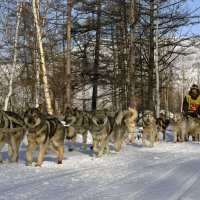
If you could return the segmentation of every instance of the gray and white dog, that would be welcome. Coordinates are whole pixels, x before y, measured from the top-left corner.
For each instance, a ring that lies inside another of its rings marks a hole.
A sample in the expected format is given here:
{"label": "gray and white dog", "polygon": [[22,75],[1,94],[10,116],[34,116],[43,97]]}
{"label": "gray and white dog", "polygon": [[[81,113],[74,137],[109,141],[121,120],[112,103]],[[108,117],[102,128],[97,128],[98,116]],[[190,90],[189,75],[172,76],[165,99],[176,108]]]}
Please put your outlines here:
{"label": "gray and white dog", "polygon": [[106,112],[106,110],[97,110],[92,113],[90,117],[90,130],[92,135],[93,141],[93,150],[98,153],[98,157],[101,157],[103,154],[105,148],[108,155],[110,153],[109,140],[110,135],[112,131],[112,125]]}
{"label": "gray and white dog", "polygon": [[157,132],[156,120],[155,119],[152,111],[146,110],[144,111],[143,122],[143,127],[142,140],[142,144],[144,148],[146,145],[145,141],[147,136],[149,136],[150,140],[150,147],[153,147],[154,145],[154,140],[155,142],[159,140],[159,136]]}
{"label": "gray and white dog", "polygon": [[88,113],[84,111],[78,110],[77,108],[71,109],[72,108],[67,108],[66,111],[64,121],[66,125],[66,138],[67,140],[71,140],[72,142],[71,146],[69,147],[69,151],[73,151],[74,150],[76,146],[76,142],[77,134],[81,134],[83,139],[83,143],[82,147],[85,151],[87,148],[87,135],[89,128],[89,122]]}
{"label": "gray and white dog", "polygon": [[[129,106],[128,110],[121,110],[116,113],[112,121],[114,122],[113,125],[112,132],[110,136],[110,140],[114,143],[114,146],[116,151],[120,151],[123,141],[126,140],[126,143],[130,143],[131,142],[136,138],[135,133],[135,128],[137,120],[138,114],[136,109],[134,108],[130,108]],[[130,138],[129,136],[130,134]]]}
{"label": "gray and white dog", "polygon": [[110,135],[110,143],[111,141],[114,145],[114,147],[117,152],[120,151],[122,144],[124,140],[125,134],[127,130],[126,121],[126,116],[130,113],[127,111],[128,112],[121,110],[114,115],[115,116],[110,116],[110,121],[112,125],[112,131]]}
{"label": "gray and white dog", "polygon": [[25,134],[24,123],[22,119],[17,113],[9,111],[4,111],[0,110],[0,163],[4,162],[3,161],[3,159],[1,153],[3,147],[5,143],[8,143],[9,146],[8,151],[10,162],[17,162],[18,158],[19,148]]}

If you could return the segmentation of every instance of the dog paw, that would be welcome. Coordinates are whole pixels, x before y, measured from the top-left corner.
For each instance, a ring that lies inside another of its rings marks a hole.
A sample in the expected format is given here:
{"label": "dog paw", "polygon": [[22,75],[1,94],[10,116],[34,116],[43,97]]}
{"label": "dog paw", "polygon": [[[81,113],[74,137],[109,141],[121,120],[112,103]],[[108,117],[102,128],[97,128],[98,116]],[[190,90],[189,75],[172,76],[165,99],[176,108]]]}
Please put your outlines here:
{"label": "dog paw", "polygon": [[35,167],[41,167],[41,164],[37,163],[36,162]]}
{"label": "dog paw", "polygon": [[101,158],[102,156],[102,154],[98,154],[98,156],[96,157]]}
{"label": "dog paw", "polygon": [[16,163],[18,161],[14,160],[11,160],[8,162],[12,163]]}
{"label": "dog paw", "polygon": [[94,152],[98,152],[100,150],[97,148],[93,148],[93,149]]}
{"label": "dog paw", "polygon": [[62,164],[62,160],[60,161],[58,161],[57,164]]}
{"label": "dog paw", "polygon": [[33,162],[31,161],[30,161],[26,162],[27,167],[28,166],[31,166]]}

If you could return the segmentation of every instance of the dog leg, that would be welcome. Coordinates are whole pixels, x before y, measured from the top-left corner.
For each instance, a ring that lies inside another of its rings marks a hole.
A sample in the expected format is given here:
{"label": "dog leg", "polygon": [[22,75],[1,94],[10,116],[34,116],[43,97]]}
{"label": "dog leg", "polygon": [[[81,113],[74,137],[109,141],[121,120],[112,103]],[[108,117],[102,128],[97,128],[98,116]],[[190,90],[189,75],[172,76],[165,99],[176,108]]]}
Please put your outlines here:
{"label": "dog leg", "polygon": [[12,143],[13,154],[10,158],[10,162],[13,163],[17,162],[18,160],[19,148],[21,140],[21,138],[15,138],[15,136],[11,136],[11,145]]}
{"label": "dog leg", "polygon": [[13,134],[10,139],[12,152],[11,151],[10,149],[10,155],[11,153],[10,157],[10,161],[11,163],[15,161],[14,160],[16,157],[16,146],[15,137]]}
{"label": "dog leg", "polygon": [[76,135],[74,135],[74,136],[71,140],[71,145],[68,150],[71,151],[73,151],[75,149],[76,143]]}
{"label": "dog leg", "polygon": [[41,143],[39,146],[39,150],[37,163],[35,164],[36,168],[37,166],[41,166],[43,161],[43,157],[45,153],[47,146],[48,142],[44,142],[46,143]]}
{"label": "dog leg", "polygon": [[64,154],[64,146],[63,145],[59,147],[58,150],[58,162],[56,163],[61,164],[62,164],[62,162]]}
{"label": "dog leg", "polygon": [[107,140],[106,149],[106,154],[109,155],[110,153],[110,147],[108,142]]}
{"label": "dog leg", "polygon": [[146,140],[146,130],[143,130],[142,139],[142,146],[145,147],[146,147],[145,138]]}
{"label": "dog leg", "polygon": [[105,139],[105,140],[102,141],[100,145],[100,147],[98,153],[98,157],[102,157],[103,153],[103,152],[106,146],[106,153],[107,155],[110,154],[110,148],[108,143],[109,137],[108,135]]}
{"label": "dog leg", "polygon": [[1,151],[5,143],[6,142],[1,141],[0,144],[0,163],[3,163],[3,159],[2,156]]}
{"label": "dog leg", "polygon": [[133,131],[131,132],[130,133],[131,137],[130,138],[130,143],[134,141],[136,139],[136,135],[134,131]]}
{"label": "dog leg", "polygon": [[93,150],[94,152],[98,152],[99,151],[98,144],[99,143],[98,140],[93,139]]}
{"label": "dog leg", "polygon": [[86,145],[87,141],[87,131],[86,131],[82,134],[83,142],[82,148],[85,150],[87,149],[87,143]]}
{"label": "dog leg", "polygon": [[8,153],[10,159],[13,155],[13,151],[12,146],[10,143],[8,147]]}
{"label": "dog leg", "polygon": [[123,143],[124,133],[123,134],[121,129],[121,132],[120,137],[116,139],[117,141],[115,143],[115,149],[118,153],[121,149],[122,143]]}
{"label": "dog leg", "polygon": [[155,135],[155,142],[159,141],[159,133],[158,133],[156,134]]}
{"label": "dog leg", "polygon": [[175,144],[177,141],[177,133],[174,129],[173,137],[174,135],[174,140],[173,140]]}
{"label": "dog leg", "polygon": [[154,145],[154,140],[155,138],[154,133],[150,133],[150,147],[153,147]]}
{"label": "dog leg", "polygon": [[115,151],[118,152],[119,152],[120,148],[120,141],[116,141],[115,144]]}
{"label": "dog leg", "polygon": [[26,157],[28,164],[30,164],[31,165],[33,161],[32,158],[32,152],[34,151],[36,144],[34,143],[28,143],[28,145],[26,153]]}
{"label": "dog leg", "polygon": [[185,131],[182,130],[180,134],[180,142],[184,142],[185,138],[185,134],[186,136]]}

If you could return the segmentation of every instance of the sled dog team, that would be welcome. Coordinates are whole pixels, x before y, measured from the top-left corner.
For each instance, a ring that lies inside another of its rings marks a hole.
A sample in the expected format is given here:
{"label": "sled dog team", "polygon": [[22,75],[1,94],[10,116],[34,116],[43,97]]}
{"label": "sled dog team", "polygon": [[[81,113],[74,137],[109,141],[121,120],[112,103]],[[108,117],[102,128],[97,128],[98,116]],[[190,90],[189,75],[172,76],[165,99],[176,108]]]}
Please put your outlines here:
{"label": "sled dog team", "polygon": [[[55,117],[54,116],[42,113],[39,108],[32,108],[28,107],[22,119],[16,112],[4,111],[0,110],[0,164],[3,160],[1,153],[3,147],[6,142],[8,145],[8,154],[11,162],[17,162],[20,145],[25,135],[27,135],[28,144],[26,154],[27,163],[31,165],[33,161],[32,153],[37,145],[39,148],[36,166],[40,166],[42,165],[44,154],[49,146],[57,156],[57,163],[61,165],[64,154],[64,144],[66,139],[71,141],[71,146],[69,147],[69,151],[73,151],[76,146],[76,140],[77,134],[81,134],[83,139],[82,149],[87,149],[87,134],[90,130],[93,140],[93,144],[91,148],[100,158],[103,154],[105,150],[108,155],[110,152],[109,142],[113,143],[115,150],[120,151],[123,142],[130,143],[136,138],[135,129],[138,118],[138,111],[134,108],[129,108],[126,110],[121,110],[117,112],[113,112],[105,110],[98,110],[89,112],[77,110],[77,108],[73,109],[67,108],[64,119],[64,124]],[[145,110],[142,120],[143,122],[142,141],[142,145],[146,146],[145,142],[147,137],[149,138],[150,147],[153,147],[155,142],[159,140],[159,132],[163,132],[163,140],[165,140],[165,133],[166,129],[169,124],[169,121],[159,118],[156,119],[151,111]],[[192,118],[187,117],[180,113],[175,113],[173,126],[174,130],[174,142],[188,140],[189,134],[191,134],[193,139],[199,141],[200,128],[199,123]]]}

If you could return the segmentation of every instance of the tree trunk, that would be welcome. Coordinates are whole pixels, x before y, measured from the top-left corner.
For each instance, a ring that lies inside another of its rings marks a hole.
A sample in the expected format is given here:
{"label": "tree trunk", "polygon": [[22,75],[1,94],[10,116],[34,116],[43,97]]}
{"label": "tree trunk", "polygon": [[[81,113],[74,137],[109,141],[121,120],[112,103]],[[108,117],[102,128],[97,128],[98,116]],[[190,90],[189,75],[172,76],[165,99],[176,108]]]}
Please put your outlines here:
{"label": "tree trunk", "polygon": [[66,60],[66,106],[71,108],[72,106],[72,98],[71,81],[71,59],[72,61],[71,54],[71,22],[72,6],[72,0],[68,0],[67,9],[67,39],[67,43]]}
{"label": "tree trunk", "polygon": [[47,76],[46,65],[45,60],[45,56],[42,41],[42,36],[41,32],[42,32],[40,25],[38,6],[39,7],[40,0],[33,0],[32,4],[33,8],[34,15],[34,19],[36,27],[37,41],[39,46],[40,56],[41,61],[42,75],[44,87],[44,91],[47,108],[47,112],[50,114],[53,114],[53,109],[52,109],[50,93],[49,88]]}
{"label": "tree trunk", "polygon": [[4,110],[6,111],[8,108],[8,104],[13,91],[13,79],[14,73],[16,66],[17,56],[17,52],[19,36],[19,28],[21,15],[22,7],[21,3],[17,3],[17,16],[16,31],[15,36],[14,53],[13,62],[10,76],[9,85],[9,91],[5,99]]}
{"label": "tree trunk", "polygon": [[158,46],[159,43],[158,39],[158,35],[159,13],[159,4],[160,4],[159,0],[157,0],[157,10],[156,25],[156,35],[155,39],[156,45],[155,57],[156,73],[156,117],[159,118],[160,114],[160,86],[159,88],[160,84],[159,78],[160,80],[159,73],[159,61]]}
{"label": "tree trunk", "polygon": [[134,76],[135,68],[135,33],[136,15],[136,8],[137,4],[136,0],[130,0],[130,52],[129,50],[130,62],[128,68],[128,83],[129,105],[131,107],[136,107],[135,90],[135,80]]}
{"label": "tree trunk", "polygon": [[97,0],[97,15],[96,32],[96,40],[95,51],[94,66],[93,70],[94,68],[93,74],[94,72],[93,80],[93,84],[92,101],[92,110],[96,110],[97,106],[97,102],[98,86],[98,75],[99,63],[99,59],[100,43],[100,37],[101,21],[101,0]]}
{"label": "tree trunk", "polygon": [[186,61],[184,56],[181,61],[182,65],[181,74],[182,72],[182,82],[181,87],[182,85],[181,92],[181,104],[180,109],[181,113],[183,111],[182,107],[183,109],[183,102],[185,95],[184,87],[185,85],[185,78],[186,80],[185,75],[185,63]]}
{"label": "tree trunk", "polygon": [[154,76],[153,78],[154,72],[154,0],[150,0],[150,24],[149,45],[149,58],[148,69],[149,73],[148,88],[148,109],[153,111],[155,110],[154,106],[153,91],[153,85]]}
{"label": "tree trunk", "polygon": [[169,95],[169,82],[166,86],[165,93],[165,118],[169,118],[168,113],[169,115],[169,97],[168,99]]}

